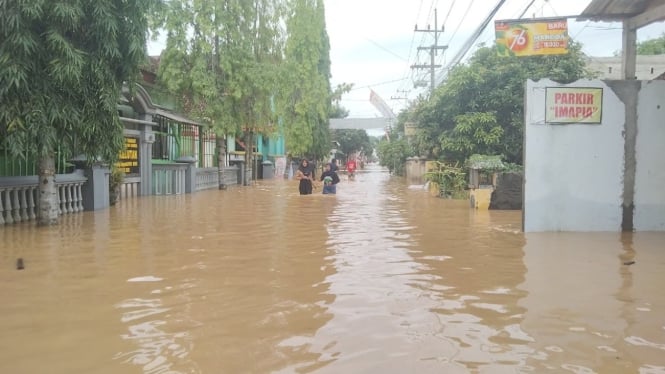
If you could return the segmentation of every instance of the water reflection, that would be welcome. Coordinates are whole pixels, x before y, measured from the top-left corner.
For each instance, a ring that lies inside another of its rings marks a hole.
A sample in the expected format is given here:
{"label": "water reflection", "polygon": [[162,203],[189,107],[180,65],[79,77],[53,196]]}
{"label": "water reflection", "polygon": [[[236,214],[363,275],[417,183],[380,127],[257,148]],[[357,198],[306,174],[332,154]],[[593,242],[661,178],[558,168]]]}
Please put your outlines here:
{"label": "water reflection", "polygon": [[[527,235],[525,262],[529,271],[521,288],[529,291],[528,296],[519,303],[528,309],[522,326],[536,339],[531,345],[539,353],[529,361],[537,369],[564,369],[575,372],[622,373],[662,369],[665,359],[658,342],[665,342],[662,314],[653,314],[653,310],[665,310],[664,298],[655,290],[662,281],[663,255],[658,252],[662,242],[662,234],[649,233],[625,234],[540,233]],[[634,260],[635,265],[625,265]]]}
{"label": "water reflection", "polygon": [[523,344],[530,339],[521,330],[519,323],[523,308],[516,307],[516,301],[525,294],[515,288],[523,279],[522,248],[523,240],[515,220],[519,212],[480,213],[469,210],[465,202],[429,199],[419,190],[404,190],[403,184],[389,179],[386,173],[361,173],[354,184],[343,185],[337,197],[339,202],[328,224],[329,247],[336,271],[326,279],[335,298],[329,309],[334,317],[316,333],[314,351],[323,352],[327,362],[316,372],[464,372],[486,366],[497,372],[502,365],[514,369],[520,365],[518,352],[530,350]]}
{"label": "water reflection", "polygon": [[418,235],[420,239],[416,258],[427,265],[428,273],[439,276],[425,290],[435,302],[430,308],[437,318],[437,338],[446,343],[433,351],[432,356],[422,358],[436,361],[440,364],[427,372],[436,372],[437,367],[452,372],[466,372],[470,370],[481,372],[513,372],[522,366],[524,354],[529,351],[524,344],[532,339],[521,330],[520,323],[524,310],[516,305],[517,301],[524,296],[524,292],[515,288],[523,280],[524,272],[522,247],[524,242],[516,224],[519,212],[491,212],[470,210],[466,202],[432,199],[427,200],[412,198],[408,213],[414,222],[418,222]]}
{"label": "water reflection", "polygon": [[[613,234],[553,233],[521,234],[520,212],[470,211],[466,202],[431,198],[425,191],[410,189],[378,168],[358,173],[355,181],[342,180],[337,196],[299,196],[294,181],[265,181],[250,187],[180,196],[147,197],[126,201],[106,211],[65,216],[61,226],[41,229],[25,223],[0,229],[0,316],[0,373],[340,373],[505,373],[528,372],[665,373],[665,314],[663,233]],[[14,270],[17,257],[24,257],[26,270]]]}
{"label": "water reflection", "polygon": [[[306,350],[295,345],[294,341],[306,341],[307,336],[327,319],[324,307],[326,301],[319,296],[327,286],[322,280],[326,270],[323,248],[326,240],[325,221],[327,214],[334,206],[334,200],[322,201],[305,200],[291,192],[289,184],[226,191],[222,197],[218,191],[200,194],[174,201],[174,206],[156,204],[139,217],[145,227],[166,226],[165,234],[142,239],[144,274],[164,278],[164,282],[176,282],[177,286],[143,291],[144,297],[159,295],[160,299],[129,299],[150,301],[149,308],[142,307],[139,311],[149,317],[158,314],[160,318],[130,326],[130,331],[143,331],[143,327],[170,327],[171,334],[159,334],[136,340],[134,334],[126,335],[142,348],[118,355],[123,358],[129,356],[133,364],[145,365],[143,372],[163,372],[211,372],[220,367],[229,372],[244,372],[250,366],[257,372],[264,372],[296,362],[316,362],[317,354],[301,354]],[[125,320],[134,316],[132,308],[122,313]],[[127,300],[118,305],[127,310]],[[175,211],[180,219],[172,219]],[[283,344],[288,337],[292,344]],[[157,249],[169,252],[161,255]]]}

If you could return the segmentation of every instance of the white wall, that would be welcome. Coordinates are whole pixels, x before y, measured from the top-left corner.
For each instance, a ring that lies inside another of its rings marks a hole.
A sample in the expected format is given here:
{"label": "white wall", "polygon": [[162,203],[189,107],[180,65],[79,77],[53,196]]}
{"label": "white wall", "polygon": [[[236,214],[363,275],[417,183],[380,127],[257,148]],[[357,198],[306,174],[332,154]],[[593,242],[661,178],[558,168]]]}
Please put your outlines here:
{"label": "white wall", "polygon": [[665,231],[665,81],[643,82],[638,98],[638,120],[636,148],[636,170],[634,226],[636,231]]}
{"label": "white wall", "polygon": [[559,125],[545,124],[546,99],[545,88],[563,86],[548,80],[542,80],[538,82],[528,81],[526,88],[525,117],[525,150],[524,227],[525,232],[552,231],[621,231],[624,197],[627,206],[632,202],[635,207],[632,218],[634,231],[665,231],[665,81],[611,81],[612,87],[628,100],[636,97],[637,111],[635,149],[634,196],[623,197],[624,178],[629,186],[633,175],[630,169],[626,172],[624,140],[626,125],[625,105],[610,87],[602,81],[580,81],[564,86],[569,87],[603,87],[602,124],[575,124]]}
{"label": "white wall", "polygon": [[550,80],[542,80],[537,82],[527,81],[525,114],[526,118],[524,160],[525,174],[524,201],[524,232],[553,231],[617,231],[621,230],[624,153],[624,140],[622,134],[625,120],[624,105],[609,87],[601,81],[579,81],[565,86],[570,87],[596,87],[603,88],[602,124],[563,124],[559,125],[545,124],[545,88],[563,86]]}

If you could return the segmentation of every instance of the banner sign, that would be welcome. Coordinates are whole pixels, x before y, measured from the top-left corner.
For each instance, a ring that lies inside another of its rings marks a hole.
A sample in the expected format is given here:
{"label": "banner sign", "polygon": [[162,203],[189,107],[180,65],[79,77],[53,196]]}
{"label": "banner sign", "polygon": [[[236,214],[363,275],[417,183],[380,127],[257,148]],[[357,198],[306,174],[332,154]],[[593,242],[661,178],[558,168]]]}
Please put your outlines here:
{"label": "banner sign", "polygon": [[600,124],[602,120],[602,108],[603,88],[568,87],[546,87],[546,102],[545,123],[555,124],[570,123],[595,124]]}
{"label": "banner sign", "polygon": [[495,31],[497,52],[499,56],[514,56],[553,55],[568,54],[568,39],[567,19],[562,19],[504,20],[499,20],[495,21]]}
{"label": "banner sign", "polygon": [[121,170],[128,176],[140,176],[139,159],[139,145],[138,138],[132,137],[125,137],[125,148],[120,154],[119,160],[116,166]]}
{"label": "banner sign", "polygon": [[275,157],[275,176],[278,178],[283,178],[286,172],[286,165],[287,161],[286,157],[282,156],[278,156],[280,157]]}

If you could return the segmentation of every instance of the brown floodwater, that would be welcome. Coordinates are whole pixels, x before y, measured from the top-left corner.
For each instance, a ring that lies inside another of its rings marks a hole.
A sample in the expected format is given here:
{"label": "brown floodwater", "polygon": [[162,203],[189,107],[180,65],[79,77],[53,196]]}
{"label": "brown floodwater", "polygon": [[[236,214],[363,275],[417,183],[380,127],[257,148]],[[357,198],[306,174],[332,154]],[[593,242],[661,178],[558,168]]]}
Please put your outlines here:
{"label": "brown floodwater", "polygon": [[[520,211],[470,211],[467,202],[437,199],[376,168],[359,173],[355,181],[342,180],[336,196],[298,196],[295,181],[261,181],[253,186],[222,191],[212,190],[185,196],[154,196],[124,201],[108,210],[65,216],[58,227],[44,228],[23,224],[0,228],[0,374],[136,373],[665,373],[665,233],[569,233],[521,234]],[[24,258],[25,270],[14,268],[18,257]]]}

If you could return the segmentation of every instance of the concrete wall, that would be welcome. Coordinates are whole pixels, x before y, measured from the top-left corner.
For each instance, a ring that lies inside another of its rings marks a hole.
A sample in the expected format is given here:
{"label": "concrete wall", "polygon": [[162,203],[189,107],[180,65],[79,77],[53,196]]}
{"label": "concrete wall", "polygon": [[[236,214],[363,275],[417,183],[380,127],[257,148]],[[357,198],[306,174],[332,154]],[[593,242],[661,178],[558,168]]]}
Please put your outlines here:
{"label": "concrete wall", "polygon": [[524,211],[524,230],[528,232],[547,231],[620,231],[622,227],[640,231],[665,229],[665,162],[665,130],[663,125],[665,86],[663,81],[642,82],[634,81],[577,81],[565,87],[595,87],[603,89],[602,118],[600,124],[545,124],[545,88],[563,86],[548,80],[536,82],[528,81],[526,89],[525,117],[526,121],[524,154],[525,168]]}
{"label": "concrete wall", "polygon": [[634,203],[635,207],[634,218],[634,226],[636,231],[665,231],[665,81],[652,81],[643,83],[638,98],[638,128],[636,142],[636,166]]}
{"label": "concrete wall", "polygon": [[527,98],[524,158],[525,162],[524,227],[525,232],[538,231],[619,231],[621,223],[621,208],[623,157],[623,139],[621,134],[624,120],[623,105],[616,95],[600,81],[580,81],[567,86],[603,87],[603,123],[599,125],[583,124],[551,125],[545,123],[545,87],[560,86],[554,82],[546,80],[527,83]]}
{"label": "concrete wall", "polygon": [[476,209],[482,210],[486,210],[489,208],[492,194],[494,191],[494,189],[490,187],[491,188],[484,188],[472,189],[469,191],[469,195],[470,207]]}
{"label": "concrete wall", "polygon": [[514,173],[508,172],[498,174],[495,188],[491,196],[491,200],[489,205],[489,209],[502,210],[518,210],[522,209],[522,199],[523,179],[521,173]]}
{"label": "concrete wall", "polygon": [[417,157],[407,158],[405,170],[407,185],[421,185],[425,184],[424,176],[427,170],[426,163],[426,159]]}

